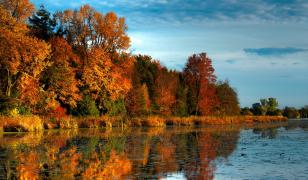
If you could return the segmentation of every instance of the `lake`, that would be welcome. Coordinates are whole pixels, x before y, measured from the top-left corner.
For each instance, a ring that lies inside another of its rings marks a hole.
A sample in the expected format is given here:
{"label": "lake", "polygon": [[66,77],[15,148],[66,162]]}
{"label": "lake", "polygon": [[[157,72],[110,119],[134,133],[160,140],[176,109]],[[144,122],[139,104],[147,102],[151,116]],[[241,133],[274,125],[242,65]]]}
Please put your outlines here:
{"label": "lake", "polygon": [[91,178],[96,179],[213,179],[308,179],[308,120],[262,124],[195,127],[138,128],[120,129],[116,128],[111,130],[107,129],[54,130],[35,133],[9,133],[0,135],[0,179],[16,179],[20,178],[31,179],[87,179]]}

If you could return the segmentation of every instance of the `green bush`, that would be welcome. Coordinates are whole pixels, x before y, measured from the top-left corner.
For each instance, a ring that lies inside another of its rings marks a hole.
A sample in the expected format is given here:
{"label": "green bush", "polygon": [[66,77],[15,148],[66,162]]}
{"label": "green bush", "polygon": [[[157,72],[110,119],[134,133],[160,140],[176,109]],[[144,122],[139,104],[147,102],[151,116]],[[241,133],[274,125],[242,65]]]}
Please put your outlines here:
{"label": "green bush", "polygon": [[94,100],[88,95],[86,95],[82,98],[84,99],[78,103],[77,108],[77,115],[86,116],[94,116],[96,117],[100,115],[99,111]]}
{"label": "green bush", "polygon": [[17,107],[18,113],[21,115],[31,115],[32,113],[31,114],[31,109],[25,106],[21,105]]}

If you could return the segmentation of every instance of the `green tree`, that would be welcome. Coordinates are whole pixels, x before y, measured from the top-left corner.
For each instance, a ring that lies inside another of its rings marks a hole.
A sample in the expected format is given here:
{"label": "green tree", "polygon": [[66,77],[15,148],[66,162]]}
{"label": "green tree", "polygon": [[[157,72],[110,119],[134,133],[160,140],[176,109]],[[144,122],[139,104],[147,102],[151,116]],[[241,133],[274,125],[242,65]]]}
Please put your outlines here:
{"label": "green tree", "polygon": [[219,82],[216,86],[216,90],[217,96],[219,100],[218,111],[219,114],[228,115],[238,115],[240,112],[239,102],[238,101],[237,94],[232,87],[231,88],[228,81],[223,81],[225,82]]}
{"label": "green tree", "polygon": [[155,90],[155,79],[157,76],[157,72],[158,70],[156,65],[150,56],[142,55],[137,55],[139,56],[135,56],[136,61],[134,63],[133,70],[131,78],[132,87],[129,92],[125,99],[125,104],[128,114],[134,116],[138,116],[147,114],[151,113],[151,105],[153,101],[152,100],[156,97],[154,96]]}
{"label": "green tree", "polygon": [[124,99],[111,100],[112,99],[105,98],[104,104],[103,113],[108,115],[113,116],[122,114],[126,114],[126,110],[125,103]]}
{"label": "green tree", "polygon": [[47,11],[44,6],[40,6],[40,9],[34,14],[29,18],[30,33],[40,39],[49,40],[54,34],[54,30],[56,25],[56,21],[53,17],[52,19],[50,12]]}
{"label": "green tree", "polygon": [[148,89],[149,95],[151,102],[155,102],[155,79],[157,79],[158,75],[158,63],[153,60],[150,56],[144,55],[139,55],[134,58],[136,59],[135,66],[136,70],[135,71],[136,75],[138,78],[139,79],[137,83],[144,84],[146,84]]}
{"label": "green tree", "polygon": [[278,108],[278,104],[279,106],[277,99],[275,98],[271,98],[273,97],[266,99],[262,99],[260,100],[262,107],[266,112],[267,115],[278,115],[279,113]]}
{"label": "green tree", "polygon": [[76,115],[87,116],[99,116],[100,114],[95,102],[89,95],[84,95],[83,99],[81,100],[83,101],[78,102],[77,107]]}
{"label": "green tree", "polygon": [[283,111],[283,116],[288,117],[286,118],[293,119],[300,118],[300,114],[296,108],[292,107],[285,107]]}
{"label": "green tree", "polygon": [[299,110],[301,117],[302,118],[308,118],[308,105],[307,105],[303,107]]}
{"label": "green tree", "polygon": [[260,103],[256,103],[252,105],[252,111],[254,115],[281,115],[281,111],[278,108],[278,102],[276,98],[270,98],[266,99],[260,99]]}
{"label": "green tree", "polygon": [[254,103],[252,106],[251,110],[254,115],[265,115],[266,113],[266,109],[260,104],[262,103]]}
{"label": "green tree", "polygon": [[182,73],[179,73],[179,81],[178,86],[176,92],[176,103],[174,111],[174,115],[179,116],[186,116],[188,115],[187,108],[187,95],[188,89],[185,84],[184,78]]}

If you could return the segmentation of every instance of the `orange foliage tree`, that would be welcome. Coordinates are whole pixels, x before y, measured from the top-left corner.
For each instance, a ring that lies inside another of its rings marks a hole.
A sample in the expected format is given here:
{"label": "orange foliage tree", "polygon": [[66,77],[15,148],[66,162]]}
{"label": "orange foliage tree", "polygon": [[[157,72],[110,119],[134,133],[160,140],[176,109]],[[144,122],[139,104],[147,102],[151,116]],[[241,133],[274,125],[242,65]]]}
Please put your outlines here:
{"label": "orange foliage tree", "polygon": [[100,48],[92,48],[89,52],[88,65],[84,67],[83,73],[84,75],[82,78],[83,82],[89,89],[94,98],[97,99],[102,93],[106,93],[110,96],[112,100],[116,100],[127,92],[130,88],[130,80],[124,77],[123,74],[124,69],[113,64],[110,58],[107,53]]}
{"label": "orange foliage tree", "polygon": [[[6,80],[2,88],[2,94],[11,98],[13,90],[18,90],[21,92],[29,92],[38,88],[36,85],[38,79],[41,72],[50,64],[47,58],[50,52],[50,46],[45,42],[29,36],[27,35],[28,29],[26,25],[22,22],[19,22],[18,19],[11,15],[15,14],[0,6],[0,57],[1,78]],[[31,102],[37,98],[36,93],[20,93],[20,100],[32,98]],[[23,17],[22,15],[18,15],[19,18]],[[25,97],[30,95],[34,95],[30,97]],[[28,81],[30,82],[23,82]]]}
{"label": "orange foliage tree", "polygon": [[112,12],[110,12],[105,15],[98,12],[93,8],[88,5],[83,5],[78,11],[74,11],[68,10],[61,12],[57,13],[57,20],[60,25],[61,30],[66,32],[65,36],[70,43],[75,46],[82,48],[83,53],[87,53],[87,50],[91,47],[98,47],[102,48],[105,52],[110,53],[119,52],[126,49],[130,47],[130,42],[129,38],[126,33],[127,27],[124,18],[118,18],[116,14]]}
{"label": "orange foliage tree", "polygon": [[126,97],[125,101],[127,110],[129,115],[134,115],[132,116],[148,114],[150,111],[151,102],[149,98],[148,89],[146,84],[138,85],[140,84],[135,84]]}
{"label": "orange foliage tree", "polygon": [[119,99],[123,99],[131,87],[130,75],[134,59],[131,55],[125,52],[130,47],[130,40],[126,33],[127,28],[124,18],[118,18],[116,14],[112,12],[105,14],[105,15],[98,12],[93,8],[88,5],[84,5],[77,11],[68,10],[57,13],[56,18],[60,28],[59,28],[58,32],[63,32],[63,35],[66,39],[78,53],[81,59],[81,68],[80,66],[81,81],[86,90],[84,93],[89,93],[99,106],[101,108],[107,104],[106,101],[115,101]]}
{"label": "orange foliage tree", "polygon": [[176,102],[176,92],[178,84],[178,77],[177,72],[173,71],[168,71],[168,69],[159,65],[158,67],[159,67],[158,75],[155,81],[155,92],[156,98],[155,96],[155,101],[158,107],[158,111],[157,113],[165,115],[171,115],[175,106]]}
{"label": "orange foliage tree", "polygon": [[204,53],[202,53],[197,55],[195,54],[188,58],[188,61],[184,69],[184,75],[185,81],[189,89],[188,94],[188,105],[190,113],[206,115],[212,113],[214,107],[217,103],[217,100],[215,91],[215,87],[216,77],[214,74],[214,69],[212,66],[212,62],[210,58]]}
{"label": "orange foliage tree", "polygon": [[[76,78],[75,79],[78,64],[80,63],[79,57],[74,53],[70,45],[66,41],[66,40],[62,38],[56,37],[51,40],[51,44],[52,50],[51,57],[50,59],[53,64],[49,67],[42,73],[41,80],[44,86],[44,90],[48,92],[48,97],[54,98],[60,102],[64,105],[68,105],[72,107],[76,107],[77,103],[81,98],[78,87],[78,82]],[[49,97],[53,95],[57,97]]]}
{"label": "orange foliage tree", "polygon": [[3,0],[1,1],[0,2],[0,6],[1,6],[5,9],[6,9],[8,13],[18,21],[25,21],[33,12],[35,8],[33,4],[28,0]]}

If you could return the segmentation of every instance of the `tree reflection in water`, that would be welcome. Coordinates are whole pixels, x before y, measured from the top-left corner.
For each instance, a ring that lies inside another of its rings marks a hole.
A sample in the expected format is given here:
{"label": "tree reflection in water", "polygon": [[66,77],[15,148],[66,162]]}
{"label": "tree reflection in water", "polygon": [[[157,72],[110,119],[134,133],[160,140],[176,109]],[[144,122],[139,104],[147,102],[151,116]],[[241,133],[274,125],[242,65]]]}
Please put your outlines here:
{"label": "tree reflection in water", "polygon": [[[215,161],[218,157],[223,158],[227,158],[235,150],[241,127],[226,126],[228,127],[190,128],[161,128],[116,130],[108,131],[96,129],[97,130],[49,131],[42,133],[8,134],[4,134],[0,139],[0,149],[1,153],[0,170],[3,175],[0,179],[76,179],[74,178],[83,179],[95,178],[104,179],[137,179],[150,178],[157,179],[165,177],[173,173],[182,173],[188,179],[213,179],[215,168]],[[261,127],[254,132],[264,134],[273,138],[277,132],[274,128]]]}

